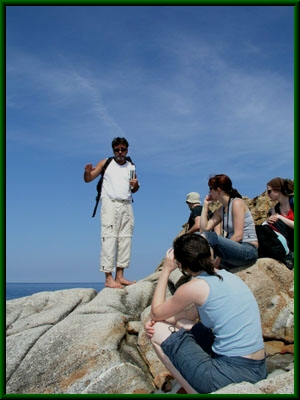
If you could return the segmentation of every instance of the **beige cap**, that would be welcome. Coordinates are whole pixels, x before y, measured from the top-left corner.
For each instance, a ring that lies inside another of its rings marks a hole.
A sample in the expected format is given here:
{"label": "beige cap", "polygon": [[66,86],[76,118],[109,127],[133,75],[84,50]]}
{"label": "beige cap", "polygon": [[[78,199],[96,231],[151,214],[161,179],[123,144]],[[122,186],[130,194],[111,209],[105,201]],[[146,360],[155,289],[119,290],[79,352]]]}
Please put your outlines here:
{"label": "beige cap", "polygon": [[186,203],[199,203],[200,205],[200,194],[196,192],[190,192],[187,196]]}

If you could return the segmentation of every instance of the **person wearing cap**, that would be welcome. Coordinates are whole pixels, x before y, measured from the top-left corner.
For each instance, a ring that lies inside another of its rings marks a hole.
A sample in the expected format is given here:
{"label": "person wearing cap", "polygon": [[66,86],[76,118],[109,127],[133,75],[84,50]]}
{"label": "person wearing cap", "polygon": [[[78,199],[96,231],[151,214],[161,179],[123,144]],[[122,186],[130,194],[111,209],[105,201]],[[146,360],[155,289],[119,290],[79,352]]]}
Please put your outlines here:
{"label": "person wearing cap", "polygon": [[191,192],[187,194],[186,203],[190,209],[190,213],[189,218],[187,224],[188,224],[186,233],[192,233],[199,232],[200,228],[200,221],[202,209],[202,206],[200,202],[200,194],[196,192]]}
{"label": "person wearing cap", "polygon": [[[199,233],[200,231],[200,227],[201,215],[203,206],[201,205],[200,198],[200,194],[197,192],[191,192],[187,194],[186,202],[190,210],[190,213],[189,218],[187,224],[187,231],[184,233]],[[218,234],[222,233],[221,232],[220,228],[220,224],[216,225],[213,230]],[[213,213],[209,210],[208,211],[208,218],[210,218],[211,217]]]}

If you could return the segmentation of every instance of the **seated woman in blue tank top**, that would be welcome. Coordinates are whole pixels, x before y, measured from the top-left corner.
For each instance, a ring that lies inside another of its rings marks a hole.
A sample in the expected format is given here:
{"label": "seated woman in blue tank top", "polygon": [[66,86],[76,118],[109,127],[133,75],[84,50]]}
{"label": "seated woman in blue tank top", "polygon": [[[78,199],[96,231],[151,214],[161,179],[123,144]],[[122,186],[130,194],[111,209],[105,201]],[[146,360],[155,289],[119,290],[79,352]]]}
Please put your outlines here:
{"label": "seated woman in blue tank top", "polygon": [[[151,307],[151,320],[144,325],[159,358],[188,394],[199,393],[203,394],[213,392],[232,383],[247,382],[254,383],[267,377],[267,371],[259,308],[255,298],[248,286],[237,276],[225,270],[215,268],[212,251],[207,241],[203,236],[196,234],[185,234],[176,238],[173,244],[173,248],[167,251],[163,266],[154,294]],[[169,276],[178,267],[182,273],[189,275],[192,279],[178,287],[173,296],[166,298]]]}
{"label": "seated woman in blue tank top", "polygon": [[[210,190],[209,194],[204,199],[200,222],[200,231],[207,239],[214,252],[215,260],[215,266],[221,266],[227,269],[238,267],[247,267],[253,265],[256,261],[258,257],[258,241],[256,233],[254,220],[245,202],[237,190],[233,188],[231,179],[227,175],[221,174],[210,177],[208,184]],[[208,220],[209,203],[218,201],[223,205],[213,213],[213,214]],[[214,227],[222,222],[223,230],[222,236],[211,231]]]}

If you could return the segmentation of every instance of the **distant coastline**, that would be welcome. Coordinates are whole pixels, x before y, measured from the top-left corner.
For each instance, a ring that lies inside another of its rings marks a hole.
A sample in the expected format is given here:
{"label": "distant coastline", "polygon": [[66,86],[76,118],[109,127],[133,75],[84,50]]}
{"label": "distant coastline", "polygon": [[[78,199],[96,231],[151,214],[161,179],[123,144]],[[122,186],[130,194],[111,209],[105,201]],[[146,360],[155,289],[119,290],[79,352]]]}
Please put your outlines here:
{"label": "distant coastline", "polygon": [[53,291],[69,289],[76,288],[91,288],[97,290],[98,292],[104,288],[104,282],[78,282],[74,283],[6,283],[6,300],[12,300],[14,299],[32,295],[32,294],[47,291]]}

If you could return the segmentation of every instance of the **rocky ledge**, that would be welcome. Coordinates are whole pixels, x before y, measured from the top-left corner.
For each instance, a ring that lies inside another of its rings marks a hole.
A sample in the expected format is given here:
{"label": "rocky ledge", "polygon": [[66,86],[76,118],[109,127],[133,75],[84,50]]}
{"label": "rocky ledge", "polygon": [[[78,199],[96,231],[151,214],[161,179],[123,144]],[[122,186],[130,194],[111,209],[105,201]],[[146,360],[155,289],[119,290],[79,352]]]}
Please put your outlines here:
{"label": "rocky ledge", "polygon": [[[149,318],[151,300],[160,272],[160,266],[153,274],[131,286],[121,289],[113,289],[105,288],[98,293],[92,289],[73,289],[50,292],[43,292],[6,302],[6,394],[148,394],[158,392],[170,392],[172,388],[172,377],[157,357],[144,331],[144,321]],[[261,314],[266,353],[267,353],[269,374],[268,378],[254,385],[247,383],[236,384],[225,387],[214,393],[249,394],[294,394],[294,367],[293,363],[294,339],[294,273],[282,264],[270,259],[259,259],[254,265],[246,269],[232,271],[243,279],[252,290],[258,302]],[[183,278],[178,270],[172,273],[169,284],[169,296],[181,283]]]}

